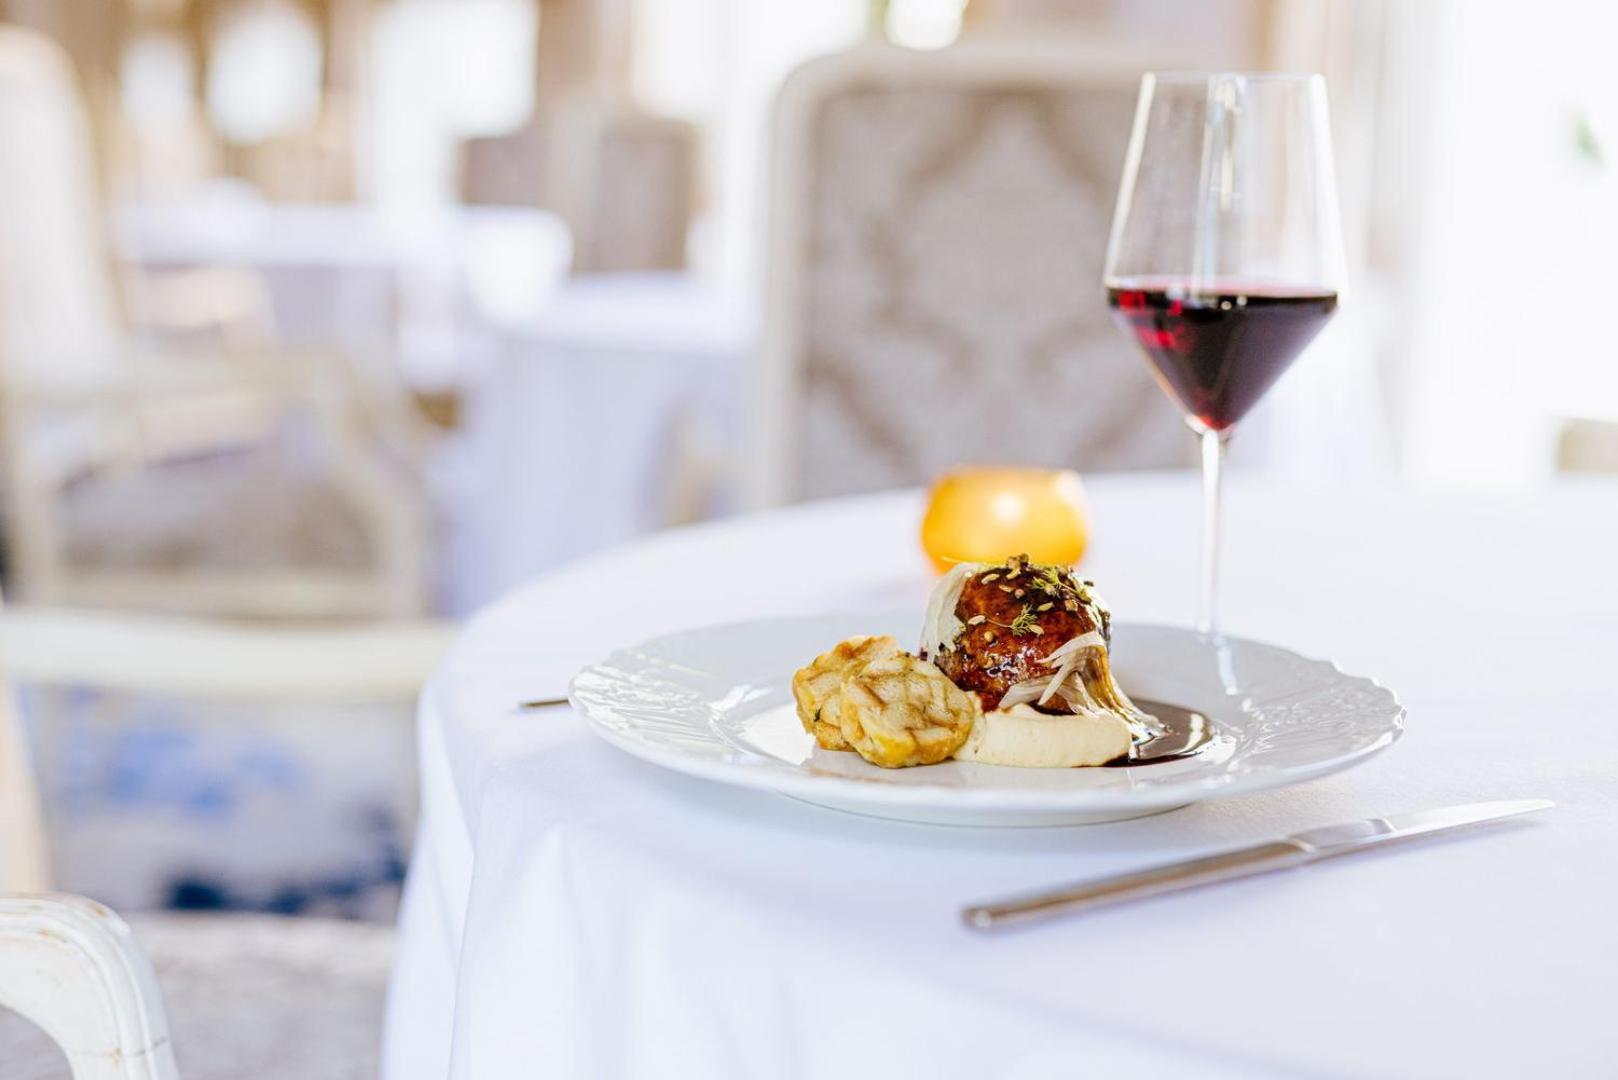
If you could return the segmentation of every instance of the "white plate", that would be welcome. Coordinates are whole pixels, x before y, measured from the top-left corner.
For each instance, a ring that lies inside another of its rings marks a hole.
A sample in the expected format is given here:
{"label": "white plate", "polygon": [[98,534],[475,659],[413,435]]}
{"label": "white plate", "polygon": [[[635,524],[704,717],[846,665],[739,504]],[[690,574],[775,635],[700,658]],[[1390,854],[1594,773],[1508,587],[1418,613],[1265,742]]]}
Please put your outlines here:
{"label": "white plate", "polygon": [[891,633],[904,644],[918,634],[919,616],[908,612],[759,621],[682,631],[617,652],[574,677],[570,701],[604,739],[631,754],[670,769],[722,783],[774,791],[825,806],[870,815],[931,823],[981,825],[1058,825],[1118,820],[1161,812],[1204,799],[1284,786],[1344,769],[1391,745],[1401,732],[1404,711],[1391,692],[1372,681],[1277,647],[1236,638],[1212,641],[1186,628],[1115,624],[1112,666],[1127,694],[1197,710],[1215,721],[1220,736],[1192,758],[1129,768],[1023,769],[951,761],[934,766],[884,771],[851,753],[821,751],[795,718],[789,682],[795,670],[843,638],[857,633]]}

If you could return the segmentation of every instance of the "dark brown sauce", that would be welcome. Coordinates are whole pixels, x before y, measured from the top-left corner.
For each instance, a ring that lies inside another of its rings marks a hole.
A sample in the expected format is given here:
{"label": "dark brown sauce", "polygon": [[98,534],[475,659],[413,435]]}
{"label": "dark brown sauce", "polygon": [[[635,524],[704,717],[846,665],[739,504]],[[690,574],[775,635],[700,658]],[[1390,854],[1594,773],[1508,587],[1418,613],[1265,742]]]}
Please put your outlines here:
{"label": "dark brown sauce", "polygon": [[1156,718],[1163,729],[1163,734],[1131,747],[1130,755],[1105,763],[1105,767],[1138,767],[1189,758],[1209,744],[1215,736],[1215,726],[1205,715],[1170,704],[1136,698],[1134,702],[1138,708]]}

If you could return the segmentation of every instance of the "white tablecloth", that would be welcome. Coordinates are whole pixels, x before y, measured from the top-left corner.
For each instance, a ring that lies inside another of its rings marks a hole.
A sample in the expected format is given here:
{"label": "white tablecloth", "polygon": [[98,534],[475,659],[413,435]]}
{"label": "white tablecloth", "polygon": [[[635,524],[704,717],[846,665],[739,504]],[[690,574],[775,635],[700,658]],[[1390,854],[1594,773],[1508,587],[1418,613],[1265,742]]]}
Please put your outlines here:
{"label": "white tablecloth", "polygon": [[738,439],[735,412],[743,363],[754,338],[753,308],[746,300],[683,273],[593,275],[573,278],[557,289],[534,318],[505,326],[498,335],[495,361],[469,394],[457,489],[454,610],[467,610],[580,554],[602,550],[667,525],[718,511],[728,488],[716,467]]}
{"label": "white tablecloth", "polygon": [[[536,582],[486,611],[469,629],[421,705],[425,816],[408,890],[387,1024],[389,1077],[1001,1077],[1272,1074],[1442,1076],[1613,1075],[1618,1064],[1618,722],[1612,673],[1618,665],[1618,486],[1602,483],[1503,500],[1288,491],[1237,482],[1230,496],[1226,617],[1230,632],[1276,641],[1386,680],[1410,707],[1407,737],[1363,767],[1296,787],[1117,824],[1058,830],[952,829],[869,820],[667,774],[598,742],[566,708],[516,713],[513,701],[558,692],[569,670],[612,646],[692,623],[920,600],[927,584],[915,537],[920,499],[907,495],[843,501],[658,536]],[[992,938],[968,933],[955,914],[963,901],[1184,857],[1335,821],[1472,800],[1532,796],[1559,802],[1542,820],[1153,901]],[[1191,599],[1195,496],[1188,478],[1126,477],[1091,482],[1097,540],[1086,564],[1123,620],[1184,620]]]}

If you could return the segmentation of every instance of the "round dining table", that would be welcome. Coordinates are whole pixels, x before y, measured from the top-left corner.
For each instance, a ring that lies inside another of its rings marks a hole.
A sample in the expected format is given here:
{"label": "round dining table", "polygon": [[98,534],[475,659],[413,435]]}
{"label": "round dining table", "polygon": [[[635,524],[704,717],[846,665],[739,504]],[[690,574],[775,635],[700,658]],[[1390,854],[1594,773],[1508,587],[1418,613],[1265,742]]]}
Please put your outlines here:
{"label": "round dining table", "polygon": [[[1226,632],[1276,643],[1385,682],[1409,709],[1404,738],[1360,766],[1307,783],[1112,824],[1043,829],[945,827],[866,818],[667,772],[603,743],[568,706],[519,707],[564,694],[570,673],[617,647],[690,626],[785,615],[916,606],[918,624],[932,574],[917,542],[924,497],[912,492],[834,500],[675,530],[577,561],[511,593],[473,619],[420,703],[422,817],[404,902],[385,1036],[385,1075],[406,1078],[854,1077],[1007,1078],[1090,1076],[1593,1076],[1618,1074],[1618,684],[1618,482],[1590,479],[1512,495],[1433,494],[1388,487],[1302,489],[1237,474],[1228,486],[1223,611]],[[1555,800],[1555,809],[1515,822],[987,935],[962,924],[962,904],[1275,839],[1309,827],[1462,803],[1519,797]],[[1124,474],[1088,479],[1093,539],[1082,563],[1122,621],[1184,623],[1194,598],[1196,483],[1186,475]]]}

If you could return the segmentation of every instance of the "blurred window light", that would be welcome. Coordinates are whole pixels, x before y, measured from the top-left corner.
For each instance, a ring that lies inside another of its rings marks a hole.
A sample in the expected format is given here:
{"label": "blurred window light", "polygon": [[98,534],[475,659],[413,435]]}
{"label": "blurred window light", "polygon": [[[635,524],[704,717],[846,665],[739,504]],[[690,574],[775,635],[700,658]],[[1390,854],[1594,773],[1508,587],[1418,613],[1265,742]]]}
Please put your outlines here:
{"label": "blurred window light", "polygon": [[653,112],[698,122],[720,109],[725,88],[725,52],[730,20],[726,0],[635,0],[632,25],[632,85],[636,100]]}
{"label": "blurred window light", "polygon": [[386,223],[398,235],[425,236],[433,230],[433,211],[453,200],[458,145],[464,138],[507,134],[520,128],[533,112],[539,18],[535,0],[393,0],[377,8],[372,19],[368,69],[371,109],[363,186],[383,209]]}
{"label": "blurred window light", "polygon": [[816,56],[851,48],[868,34],[868,0],[820,0],[814,3],[761,3],[756,0],[727,0],[721,70],[723,82],[720,106],[707,127],[708,174],[717,218],[704,234],[711,239],[711,250],[696,250],[693,257],[727,285],[736,286],[758,280],[759,237],[764,234],[763,162],[768,152],[773,104],[784,80],[795,68]]}
{"label": "blurred window light", "polygon": [[1521,486],[1545,479],[1555,466],[1555,433],[1562,417],[1618,418],[1618,371],[1597,320],[1575,302],[1611,276],[1612,252],[1618,245],[1618,175],[1611,164],[1618,117],[1618,69],[1610,61],[1611,42],[1618,31],[1618,7],[1545,0],[1528,19],[1517,8],[1453,4],[1438,7],[1429,26],[1420,7],[1395,6],[1398,31],[1422,33],[1419,73],[1431,83],[1431,98],[1409,140],[1422,148],[1420,159],[1391,158],[1387,164],[1399,200],[1420,208],[1409,227],[1407,269],[1396,285],[1406,309],[1395,355],[1402,360],[1403,454],[1407,470],[1418,482],[1477,487]]}
{"label": "blurred window light", "polygon": [[529,118],[534,104],[536,46],[539,16],[537,4],[530,0],[437,0],[436,5],[445,21],[440,45],[448,62],[449,119],[457,131],[464,136],[489,136],[513,132]]}
{"label": "blurred window light", "polygon": [[300,6],[287,0],[240,0],[222,10],[212,41],[212,56],[208,68],[207,104],[210,119],[219,134],[236,143],[255,143],[313,126],[321,109],[323,48],[319,30],[312,17]]}
{"label": "blurred window light", "polygon": [[934,49],[946,47],[956,41],[961,31],[963,15],[967,0],[888,0],[883,27],[889,40],[898,45],[918,49]]}
{"label": "blurred window light", "polygon": [[125,116],[137,126],[160,126],[189,119],[194,111],[193,59],[187,42],[175,33],[149,32],[135,36],[125,48],[120,61],[119,80],[121,104]]}
{"label": "blurred window light", "polygon": [[418,85],[406,93],[401,86],[383,90],[391,100],[432,98],[432,112],[459,137],[501,136],[517,129],[530,117],[534,104],[536,46],[540,15],[535,0],[395,0],[381,11],[376,25],[380,50],[386,50],[391,73],[384,78],[408,80]]}

